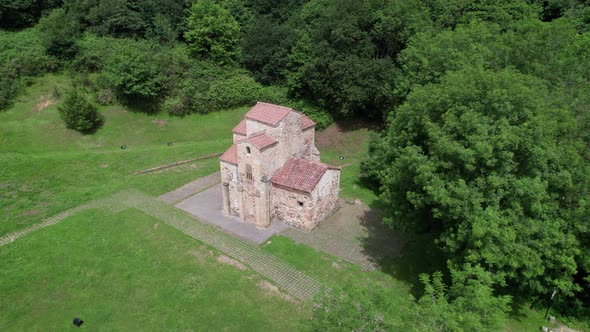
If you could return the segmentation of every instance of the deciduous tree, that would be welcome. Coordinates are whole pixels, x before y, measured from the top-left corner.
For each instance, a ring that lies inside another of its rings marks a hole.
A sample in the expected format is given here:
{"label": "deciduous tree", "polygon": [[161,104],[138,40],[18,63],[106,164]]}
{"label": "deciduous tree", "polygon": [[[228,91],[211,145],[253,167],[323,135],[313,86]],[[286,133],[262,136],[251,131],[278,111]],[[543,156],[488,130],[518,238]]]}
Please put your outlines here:
{"label": "deciduous tree", "polygon": [[238,23],[231,15],[229,11],[211,0],[199,0],[191,7],[187,30],[184,35],[188,42],[191,50],[196,56],[202,59],[209,59],[221,65],[231,63],[239,59],[240,55],[239,49],[240,33],[240,28]]}

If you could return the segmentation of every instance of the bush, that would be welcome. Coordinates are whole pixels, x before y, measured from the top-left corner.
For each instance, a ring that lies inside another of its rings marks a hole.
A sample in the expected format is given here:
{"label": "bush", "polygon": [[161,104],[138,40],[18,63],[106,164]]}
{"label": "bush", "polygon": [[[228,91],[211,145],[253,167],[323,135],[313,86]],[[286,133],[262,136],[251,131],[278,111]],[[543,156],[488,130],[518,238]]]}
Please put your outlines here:
{"label": "bush", "polygon": [[166,99],[162,104],[162,110],[166,112],[171,115],[184,116],[191,112],[188,107],[186,98],[178,96],[174,96]]}
{"label": "bush", "polygon": [[9,66],[2,66],[0,69],[0,109],[6,108],[11,104],[13,99],[19,88],[19,81],[17,77],[14,69]]}
{"label": "bush", "polygon": [[6,108],[11,104],[14,97],[18,94],[20,87],[31,82],[30,76],[38,75],[46,71],[57,68],[57,62],[52,58],[46,55],[40,39],[39,33],[37,29],[28,29],[18,32],[14,32],[0,31],[0,109]]}
{"label": "bush", "polygon": [[115,94],[112,90],[107,88],[108,89],[102,89],[98,92],[97,99],[96,97],[97,101],[100,105],[108,105],[112,104],[115,100],[116,98]]}
{"label": "bush", "polygon": [[76,40],[79,35],[80,26],[77,21],[71,19],[63,8],[59,8],[53,10],[50,14],[44,17],[40,20],[38,25],[40,30],[42,33],[41,37],[46,50],[47,54],[63,60],[68,60],[75,57],[79,50]]}
{"label": "bush", "polygon": [[67,95],[63,103],[58,107],[58,111],[67,128],[73,129],[82,132],[89,132],[96,128],[101,122],[101,118],[98,112],[98,108],[87,100],[83,95],[76,91],[74,91]]}
{"label": "bush", "polygon": [[227,67],[220,67],[214,64],[207,62],[196,62],[184,81],[182,89],[182,95],[186,98],[188,107],[190,112],[201,113],[207,113],[224,109],[250,104],[257,100],[263,87],[253,79],[245,70]]}

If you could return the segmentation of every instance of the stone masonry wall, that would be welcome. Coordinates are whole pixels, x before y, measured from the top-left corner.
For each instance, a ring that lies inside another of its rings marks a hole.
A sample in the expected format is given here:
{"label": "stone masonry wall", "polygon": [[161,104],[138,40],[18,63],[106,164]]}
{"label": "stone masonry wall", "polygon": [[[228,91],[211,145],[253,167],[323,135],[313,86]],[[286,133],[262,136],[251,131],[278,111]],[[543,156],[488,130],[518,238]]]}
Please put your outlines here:
{"label": "stone masonry wall", "polygon": [[313,201],[316,202],[312,217],[313,223],[312,227],[316,225],[326,217],[337,207],[339,191],[340,177],[340,170],[334,169],[328,169],[314,189],[311,195]]}
{"label": "stone masonry wall", "polygon": [[[313,211],[313,203],[310,196],[306,193],[300,192],[276,185],[272,185],[272,220],[279,220],[293,227],[308,230],[312,228],[311,223],[311,218]],[[303,207],[299,204],[303,202]]]}
{"label": "stone masonry wall", "polygon": [[[221,161],[220,164],[221,172],[222,184],[228,183],[229,198],[230,204],[230,214],[236,216],[240,216],[240,210],[241,204],[240,193],[238,192],[238,188],[239,184],[237,174],[237,166],[226,162]],[[225,197],[222,198],[225,199]]]}

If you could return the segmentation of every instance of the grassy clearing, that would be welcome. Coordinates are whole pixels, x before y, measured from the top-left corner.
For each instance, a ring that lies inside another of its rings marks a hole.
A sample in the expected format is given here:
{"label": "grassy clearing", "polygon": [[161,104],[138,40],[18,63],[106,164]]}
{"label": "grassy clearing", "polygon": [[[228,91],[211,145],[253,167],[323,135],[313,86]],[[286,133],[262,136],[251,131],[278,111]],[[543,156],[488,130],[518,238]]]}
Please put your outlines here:
{"label": "grassy clearing", "polygon": [[[219,264],[215,259],[217,252],[135,210],[114,215],[89,210],[59,224],[29,235],[0,249],[0,330],[65,330],[73,327],[70,320],[77,315],[83,317],[89,326],[109,330],[167,329],[250,330],[291,330],[300,328],[298,321],[310,313],[307,308],[270,296],[255,285],[259,275]],[[66,209],[122,189],[136,188],[154,195],[159,195],[217,170],[219,165],[215,158],[143,175],[131,175],[135,171],[225,150],[231,143],[231,129],[249,108],[179,118],[130,112],[119,106],[100,108],[106,122],[94,135],[83,135],[65,128],[58,116],[53,91],[65,91],[69,84],[64,75],[48,75],[38,79],[10,109],[0,114],[0,235],[25,227]],[[432,244],[432,238],[416,236],[409,239],[403,257],[386,262],[382,271],[364,272],[357,267],[282,237],[274,237],[265,249],[329,286],[342,287],[364,284],[390,288],[401,308],[411,306],[410,294],[419,297],[421,290],[417,275],[444,269],[443,257]],[[317,134],[316,141],[324,162],[342,166],[341,197],[358,198],[373,206],[379,203],[377,195],[362,185],[359,177],[361,160],[366,157],[369,135],[372,129],[351,122],[337,124]],[[508,323],[508,331],[536,330],[544,323],[541,313],[518,303]]]}
{"label": "grassy clearing", "polygon": [[[40,102],[52,98],[53,89],[64,91],[68,85],[67,78],[59,75],[49,75],[41,78],[8,110],[0,113],[0,165],[0,221],[0,235],[37,223],[49,216],[87,201],[126,188],[136,188],[155,195],[159,195],[218,169],[218,162],[216,158],[201,161],[164,171],[141,175],[130,175],[135,171],[173,162],[224,151],[231,143],[231,129],[241,118],[248,108],[244,108],[204,115],[193,115],[182,118],[129,112],[119,106],[103,107],[100,112],[105,118],[105,125],[92,135],[83,135],[66,128],[57,113],[57,102],[41,110],[36,109]],[[128,147],[124,151],[119,147],[124,144]]]}
{"label": "grassy clearing", "polygon": [[376,130],[371,128],[369,123],[350,120],[334,124],[323,131],[316,133],[316,144],[321,153],[321,160],[326,163],[342,167],[341,178],[341,189],[340,196],[346,199],[354,199],[359,198],[367,204],[372,206],[378,203],[378,198],[376,194],[362,183],[360,175],[361,174],[360,167],[361,161],[367,157],[370,134]]}
{"label": "grassy clearing", "polygon": [[0,330],[62,330],[75,329],[71,322],[74,317],[81,317],[87,322],[84,327],[103,330],[221,330],[238,331],[246,327],[250,330],[269,330],[280,331],[297,330],[298,323],[307,311],[302,304],[289,301],[257,285],[262,279],[256,272],[249,270],[242,271],[233,266],[218,263],[219,252],[136,210],[129,210],[114,215],[95,210],[89,210],[67,219],[59,224],[34,233],[2,248],[0,254]]}

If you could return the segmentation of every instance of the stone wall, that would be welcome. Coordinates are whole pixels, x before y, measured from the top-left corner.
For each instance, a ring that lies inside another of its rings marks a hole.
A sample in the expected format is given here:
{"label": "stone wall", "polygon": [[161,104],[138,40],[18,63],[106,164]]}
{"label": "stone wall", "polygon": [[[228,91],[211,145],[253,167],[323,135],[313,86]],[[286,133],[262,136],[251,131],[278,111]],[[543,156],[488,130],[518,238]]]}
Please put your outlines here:
{"label": "stone wall", "polygon": [[[222,185],[227,184],[227,192],[222,187],[224,203],[226,199],[229,200],[229,211],[223,211],[226,213],[236,216],[240,215],[241,200],[240,196],[240,192],[238,191],[240,184],[238,180],[237,167],[238,166],[222,161],[220,163]],[[230,196],[226,198],[226,194]]]}
{"label": "stone wall", "polygon": [[[271,178],[269,177],[264,178],[266,161],[263,156],[264,152],[248,142],[244,142],[237,145],[238,159],[238,164],[237,171],[239,179],[239,192],[241,209],[240,218],[242,221],[255,223],[259,227],[268,227],[270,224],[269,205],[270,201],[270,192],[268,189],[268,184],[264,180]],[[248,178],[247,170],[248,166],[251,168],[252,178]],[[271,150],[275,147],[271,147],[266,150]],[[250,153],[247,152],[248,148],[250,149]]]}
{"label": "stone wall", "polygon": [[322,177],[312,192],[311,197],[314,202],[316,202],[312,217],[313,223],[312,227],[316,225],[326,217],[331,214],[333,210],[337,207],[339,191],[340,177],[340,169],[328,169]]}
{"label": "stone wall", "polygon": [[293,227],[309,230],[313,227],[311,220],[312,218],[314,201],[313,203],[311,195],[280,186],[274,185],[272,187],[272,220],[279,220]]}

